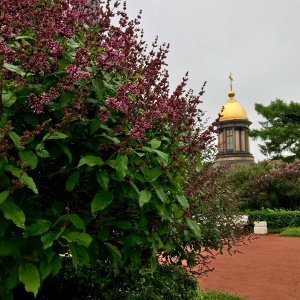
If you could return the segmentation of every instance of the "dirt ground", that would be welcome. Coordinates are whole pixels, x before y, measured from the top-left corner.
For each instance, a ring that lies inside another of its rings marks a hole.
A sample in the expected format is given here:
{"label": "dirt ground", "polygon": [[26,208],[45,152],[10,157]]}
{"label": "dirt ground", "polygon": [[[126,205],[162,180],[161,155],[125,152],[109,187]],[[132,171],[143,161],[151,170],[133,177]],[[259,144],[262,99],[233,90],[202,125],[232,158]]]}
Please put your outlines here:
{"label": "dirt ground", "polygon": [[217,256],[216,260],[213,260],[209,266],[216,269],[214,271],[199,279],[200,288],[204,289],[219,290],[239,295],[250,300],[295,300],[300,299],[300,238],[295,238],[281,237],[276,234],[268,234],[259,236],[259,238],[237,248],[243,253],[237,253],[231,256],[226,252],[222,255]]}

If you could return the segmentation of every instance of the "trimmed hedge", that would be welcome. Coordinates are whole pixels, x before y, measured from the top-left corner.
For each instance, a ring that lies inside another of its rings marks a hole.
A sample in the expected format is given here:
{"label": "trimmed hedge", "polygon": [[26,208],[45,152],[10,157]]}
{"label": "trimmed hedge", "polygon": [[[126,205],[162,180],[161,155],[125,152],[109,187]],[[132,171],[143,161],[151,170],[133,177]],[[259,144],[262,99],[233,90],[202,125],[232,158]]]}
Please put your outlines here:
{"label": "trimmed hedge", "polygon": [[250,222],[261,221],[267,221],[267,226],[270,228],[275,228],[296,227],[300,227],[300,211],[275,210],[265,209],[266,210],[261,210],[251,211],[248,213],[249,219]]}

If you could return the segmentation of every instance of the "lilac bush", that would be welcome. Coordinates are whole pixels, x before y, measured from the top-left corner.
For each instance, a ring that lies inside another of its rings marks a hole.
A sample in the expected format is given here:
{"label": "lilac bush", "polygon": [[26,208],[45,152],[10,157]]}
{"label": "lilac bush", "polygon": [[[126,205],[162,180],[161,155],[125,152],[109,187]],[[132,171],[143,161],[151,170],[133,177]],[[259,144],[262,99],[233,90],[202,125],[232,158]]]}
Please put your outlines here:
{"label": "lilac bush", "polygon": [[199,257],[204,242],[199,225],[190,204],[198,203],[202,188],[220,173],[202,169],[202,162],[211,160],[215,151],[215,123],[207,126],[200,106],[203,87],[198,95],[186,90],[187,75],[174,91],[170,93],[165,61],[168,50],[168,44],[159,45],[155,40],[149,50],[143,39],[143,33],[139,28],[140,14],[132,21],[127,16],[125,2],[122,9],[120,1],[50,0],[2,0],[0,4],[0,223],[0,294],[3,299],[12,299],[14,288],[21,284],[36,296],[43,282],[48,276],[57,274],[61,267],[61,253],[72,252],[72,263],[75,269],[80,265],[91,266],[95,261],[106,263],[111,273],[124,272],[128,274],[154,272],[161,257],[168,264],[181,264],[187,260],[189,269],[200,273],[203,256]]}

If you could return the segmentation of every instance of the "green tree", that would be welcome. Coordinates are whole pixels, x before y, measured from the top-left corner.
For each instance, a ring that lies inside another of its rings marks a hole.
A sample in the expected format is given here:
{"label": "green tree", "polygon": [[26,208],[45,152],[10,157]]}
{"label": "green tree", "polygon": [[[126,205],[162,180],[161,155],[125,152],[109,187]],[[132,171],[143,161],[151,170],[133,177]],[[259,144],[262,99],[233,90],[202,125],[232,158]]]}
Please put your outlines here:
{"label": "green tree", "polygon": [[262,153],[274,160],[278,159],[286,161],[292,161],[296,158],[300,158],[300,103],[293,102],[287,103],[279,99],[277,99],[266,106],[262,104],[255,104],[255,110],[267,120],[260,122],[261,129],[253,129],[248,132],[249,136],[255,139],[259,138],[265,143],[259,146]]}
{"label": "green tree", "polygon": [[263,208],[295,210],[299,208],[300,191],[299,184],[299,160],[297,159],[290,163],[279,161],[271,161],[267,160],[251,165],[246,168],[238,167],[232,170],[228,173],[228,177],[230,180],[230,188],[235,191],[234,196],[242,201],[240,208],[244,210],[251,209],[259,209]]}

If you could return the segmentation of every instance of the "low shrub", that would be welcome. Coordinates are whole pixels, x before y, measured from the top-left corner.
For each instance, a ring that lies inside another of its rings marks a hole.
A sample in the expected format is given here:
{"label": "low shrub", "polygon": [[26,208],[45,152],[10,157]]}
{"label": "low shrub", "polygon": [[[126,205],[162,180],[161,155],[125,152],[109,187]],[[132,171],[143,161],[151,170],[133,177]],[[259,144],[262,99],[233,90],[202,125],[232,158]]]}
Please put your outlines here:
{"label": "low shrub", "polygon": [[[159,266],[155,272],[128,274],[123,273],[115,274],[110,272],[108,268],[100,263],[93,264],[90,268],[83,266],[79,266],[76,274],[70,259],[65,258],[59,273],[55,277],[51,276],[46,279],[41,290],[37,296],[36,300],[51,299],[79,300],[84,299],[94,300],[105,299],[142,300],[146,299],[157,300],[161,299],[172,300],[196,300],[198,295],[198,284],[196,278],[188,274],[179,266]],[[26,293],[21,285],[14,291],[14,299],[33,300],[34,297],[32,293]]]}
{"label": "low shrub", "polygon": [[249,220],[250,222],[261,221],[267,221],[267,224],[268,228],[277,228],[296,227],[300,227],[300,211],[296,211],[278,210],[263,209],[263,210],[250,211],[248,214],[249,216]]}
{"label": "low shrub", "polygon": [[300,237],[300,227],[291,227],[284,229],[280,234],[280,236],[291,237]]}

